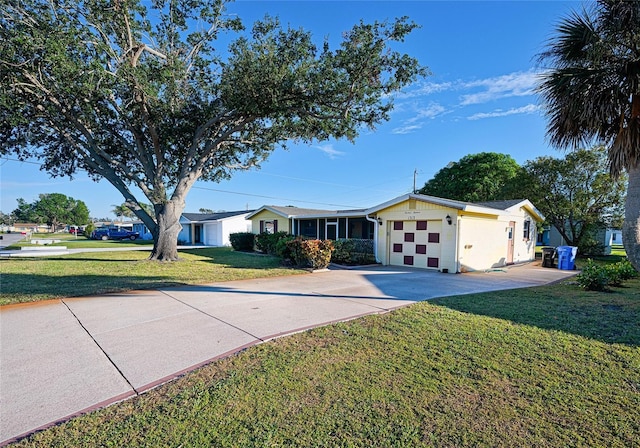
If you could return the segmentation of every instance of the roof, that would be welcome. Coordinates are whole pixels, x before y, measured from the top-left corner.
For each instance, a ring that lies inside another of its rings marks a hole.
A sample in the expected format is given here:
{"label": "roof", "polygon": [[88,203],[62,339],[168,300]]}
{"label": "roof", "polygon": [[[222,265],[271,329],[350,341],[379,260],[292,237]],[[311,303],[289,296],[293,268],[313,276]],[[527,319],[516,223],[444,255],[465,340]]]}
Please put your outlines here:
{"label": "roof", "polygon": [[216,221],[236,216],[243,215],[247,214],[252,212],[252,210],[245,210],[243,211],[235,211],[212,213],[182,213],[182,217],[183,217],[192,222]]}
{"label": "roof", "polygon": [[409,193],[386,202],[366,210],[366,214],[374,213],[393,206],[410,199],[413,199],[438,205],[462,211],[490,214],[491,215],[496,215],[497,209],[484,206],[472,203],[425,195]]}
{"label": "roof", "polygon": [[506,211],[510,211],[517,207],[522,207],[528,210],[532,214],[534,218],[540,222],[544,221],[545,217],[528,199],[516,199],[512,200],[492,201],[477,204],[488,207]]}
{"label": "roof", "polygon": [[297,219],[312,218],[346,216],[363,216],[367,213],[365,209],[343,210],[308,209],[291,206],[283,206],[265,205],[247,216],[247,219],[251,219],[256,215],[263,211],[270,211],[283,217],[289,219],[293,218]]}
{"label": "roof", "polygon": [[487,207],[494,208],[501,210],[506,210],[525,201],[525,199],[514,199],[512,200],[501,200],[482,202],[476,202],[476,204]]}

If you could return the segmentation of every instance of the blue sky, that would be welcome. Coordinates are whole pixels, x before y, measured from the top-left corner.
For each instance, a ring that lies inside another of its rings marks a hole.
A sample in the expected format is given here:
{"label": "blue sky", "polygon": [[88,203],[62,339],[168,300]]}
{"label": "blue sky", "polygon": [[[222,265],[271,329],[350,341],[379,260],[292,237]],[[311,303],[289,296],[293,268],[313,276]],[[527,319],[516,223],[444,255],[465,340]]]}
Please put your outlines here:
{"label": "blue sky", "polygon": [[[533,91],[537,75],[543,68],[538,66],[535,57],[553,33],[558,20],[584,4],[580,2],[544,1],[251,1],[241,0],[229,5],[227,12],[240,15],[246,26],[267,14],[280,17],[282,23],[311,30],[320,43],[325,36],[337,43],[342,33],[358,22],[390,19],[406,15],[420,25],[399,49],[417,58],[433,74],[398,93],[390,120],[373,131],[364,130],[354,144],[341,140],[291,147],[288,151],[278,150],[258,169],[236,173],[231,180],[219,183],[199,182],[189,194],[185,211],[196,212],[201,208],[230,211],[258,208],[263,205],[292,205],[308,208],[331,209],[370,207],[413,190],[414,170],[418,189],[444,166],[469,154],[488,151],[509,154],[520,164],[543,155],[562,156],[562,152],[550,147],[545,136],[545,120]],[[94,218],[113,217],[113,205],[124,202],[119,192],[106,181],[93,182],[80,172],[72,181],[65,178],[51,178],[36,165],[0,159],[1,211],[8,213],[17,207],[17,197],[34,202],[40,193],[62,193],[85,202]]]}

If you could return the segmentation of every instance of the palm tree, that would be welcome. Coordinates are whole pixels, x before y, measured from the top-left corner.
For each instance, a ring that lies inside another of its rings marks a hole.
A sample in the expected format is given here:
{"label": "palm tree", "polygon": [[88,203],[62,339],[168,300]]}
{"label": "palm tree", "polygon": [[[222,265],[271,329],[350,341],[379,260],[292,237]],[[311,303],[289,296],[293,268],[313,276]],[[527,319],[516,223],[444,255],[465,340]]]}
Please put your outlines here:
{"label": "palm tree", "polygon": [[123,204],[118,205],[112,204],[113,208],[111,212],[115,214],[117,218],[122,219],[122,217],[133,219],[134,214],[133,213],[127,205],[123,203]]}
{"label": "palm tree", "polygon": [[625,219],[623,227],[623,239],[628,258],[636,269],[640,270],[640,49],[640,1],[600,0],[579,13],[575,12],[561,20],[545,51],[540,56],[540,61],[551,68],[542,75],[538,88],[548,120],[547,135],[554,146],[565,148],[569,147],[592,146],[595,141],[607,145],[609,166],[612,175],[617,177],[625,170],[628,174],[628,187],[625,205]]}

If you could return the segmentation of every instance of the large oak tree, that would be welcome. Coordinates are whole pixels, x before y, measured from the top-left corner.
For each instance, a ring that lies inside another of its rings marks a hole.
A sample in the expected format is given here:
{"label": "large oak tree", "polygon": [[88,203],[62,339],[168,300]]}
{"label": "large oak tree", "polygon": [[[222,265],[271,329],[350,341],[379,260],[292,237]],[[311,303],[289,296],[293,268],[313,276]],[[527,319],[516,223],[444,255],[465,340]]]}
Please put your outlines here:
{"label": "large oak tree", "polygon": [[[374,24],[360,23],[344,34],[340,47],[331,50],[329,43],[317,46],[309,32],[281,26],[277,19],[268,17],[254,24],[250,32],[244,30],[239,19],[226,15],[223,0],[5,0],[0,15],[0,137],[2,153],[15,152],[22,158],[37,157],[52,176],[71,176],[80,169],[112,183],[155,237],[151,259],[177,260],[177,237],[187,194],[198,179],[217,181],[229,177],[234,170],[255,166],[286,141],[308,142],[343,138],[354,140],[362,128],[372,128],[390,117],[391,94],[426,72],[415,59],[396,51],[395,44],[402,41],[416,26],[405,18]],[[150,201],[155,211],[149,215],[140,204]],[[145,197],[135,196],[138,189]]]}

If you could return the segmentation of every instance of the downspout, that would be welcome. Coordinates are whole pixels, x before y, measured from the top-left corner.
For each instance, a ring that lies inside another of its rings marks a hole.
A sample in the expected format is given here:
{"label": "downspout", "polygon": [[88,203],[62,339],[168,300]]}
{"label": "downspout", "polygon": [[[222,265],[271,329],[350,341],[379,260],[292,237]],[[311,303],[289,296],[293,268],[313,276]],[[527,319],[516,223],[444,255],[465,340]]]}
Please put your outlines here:
{"label": "downspout", "polygon": [[380,224],[375,218],[370,218],[369,215],[365,215],[365,218],[370,222],[374,223],[374,254],[376,262],[381,264],[381,262],[378,256],[378,237],[379,231],[378,226],[379,228]]}

